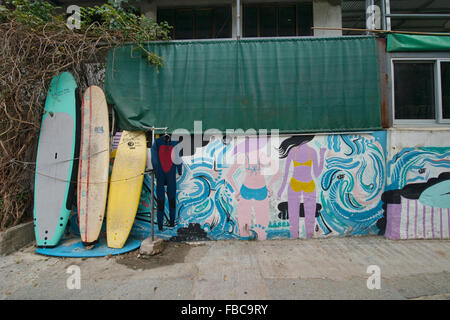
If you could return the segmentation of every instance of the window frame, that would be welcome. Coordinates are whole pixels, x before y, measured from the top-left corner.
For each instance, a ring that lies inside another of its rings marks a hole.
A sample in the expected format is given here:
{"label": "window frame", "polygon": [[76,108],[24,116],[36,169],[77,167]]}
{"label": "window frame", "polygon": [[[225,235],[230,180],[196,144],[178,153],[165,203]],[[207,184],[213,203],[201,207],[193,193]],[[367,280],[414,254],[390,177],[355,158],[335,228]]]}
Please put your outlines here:
{"label": "window frame", "polygon": [[[406,56],[394,56],[390,58],[391,88],[391,105],[393,125],[396,126],[406,126],[415,125],[419,126],[436,125],[446,125],[450,124],[450,119],[443,119],[441,73],[441,62],[450,62],[450,57],[425,56],[417,54],[413,56],[410,55]],[[413,62],[420,63],[433,63],[434,77],[434,91],[435,115],[434,119],[396,119],[395,116],[395,74],[394,65],[396,62],[413,63]]]}
{"label": "window frame", "polygon": [[442,95],[443,97],[442,90],[442,79],[441,74],[442,76],[441,69],[441,63],[444,62],[450,63],[450,58],[445,58],[447,59],[439,59],[437,62],[437,68],[439,72],[438,87],[439,85],[439,97],[438,95],[439,107],[438,122],[444,124],[450,124],[450,118],[443,118],[443,114]]}
{"label": "window frame", "polygon": [[[192,11],[192,28],[193,38],[173,39],[175,41],[182,41],[205,40],[214,40],[219,39],[224,40],[233,38],[233,32],[232,28],[233,22],[233,9],[231,4],[219,4],[215,5],[207,5],[203,6],[199,5],[185,6],[158,6],[156,10],[156,19],[158,22],[158,10],[172,10],[173,17],[174,23],[172,31],[172,35],[176,35],[177,25],[177,21],[176,16],[178,11]],[[196,38],[196,33],[197,21],[196,12],[199,11],[209,11],[209,9],[212,13],[211,29],[212,37],[210,38]],[[230,21],[230,25],[229,32],[227,37],[217,37],[215,9],[226,9],[228,12]]]}

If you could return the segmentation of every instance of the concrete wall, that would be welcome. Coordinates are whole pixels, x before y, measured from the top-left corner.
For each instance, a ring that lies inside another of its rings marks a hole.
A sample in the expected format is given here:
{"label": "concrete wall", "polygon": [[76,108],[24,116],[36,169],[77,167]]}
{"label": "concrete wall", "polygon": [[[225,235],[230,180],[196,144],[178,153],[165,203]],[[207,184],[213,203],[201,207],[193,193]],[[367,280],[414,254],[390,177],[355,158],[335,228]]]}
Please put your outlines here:
{"label": "concrete wall", "polygon": [[[340,0],[313,0],[313,19],[314,27],[342,28],[342,4]],[[314,36],[321,37],[342,36],[342,30],[322,30],[314,29]]]}
{"label": "concrete wall", "polygon": [[[237,17],[236,0],[219,0],[215,1],[201,0],[154,0],[148,1],[143,0],[136,4],[141,7],[142,12],[148,17],[156,19],[157,7],[184,6],[207,6],[225,4],[231,4],[232,8],[232,17],[233,21],[232,26],[232,36],[234,39],[237,35]],[[313,2],[313,19],[315,27],[323,27],[342,28],[342,0],[302,0],[299,2]],[[324,30],[314,30],[314,36],[342,36],[342,31]],[[266,0],[241,0],[241,7],[243,3],[271,3],[275,2],[279,3],[286,2],[288,3],[293,1],[287,0],[280,1]],[[241,18],[240,29],[242,34],[242,7],[241,10]]]}
{"label": "concrete wall", "polygon": [[7,255],[29,244],[35,240],[34,229],[33,222],[28,222],[13,227],[6,230],[0,233],[0,256]]}
{"label": "concrete wall", "polygon": [[388,131],[389,150],[388,154],[386,191],[382,198],[385,203],[385,215],[387,219],[386,232],[386,237],[392,239],[417,239],[450,238],[450,128],[430,128],[416,129],[392,129]]}
{"label": "concrete wall", "polygon": [[[183,157],[183,171],[177,182],[177,225],[173,228],[165,228],[163,232],[157,231],[156,236],[181,240],[191,239],[252,239],[303,238],[371,234],[379,234],[378,222],[383,216],[381,197],[386,177],[385,160],[386,131],[365,134],[345,135],[288,136],[275,140],[249,139],[249,152],[244,152],[242,141],[237,140],[227,144],[215,139],[196,151],[193,156]],[[138,212],[148,212],[150,196],[144,192]],[[287,147],[286,157],[280,156],[279,147]],[[169,215],[168,200],[164,209]],[[294,167],[293,158],[298,162]]]}
{"label": "concrete wall", "polygon": [[[224,144],[222,140],[214,140],[196,151],[195,155],[183,158],[183,172],[177,182],[177,223],[174,228],[165,228],[163,232],[155,232],[158,237],[174,240],[312,238],[376,234],[385,236],[390,239],[450,239],[450,128],[437,130],[419,129],[389,130],[363,134],[327,135],[312,136],[289,151],[287,157],[281,157],[277,149],[283,145],[289,145],[288,141],[299,143],[300,137],[283,137],[278,141],[270,141],[256,152],[241,153],[238,141]],[[148,192],[143,192],[139,212],[148,212],[150,198]],[[311,166],[301,165],[295,167],[291,161],[292,155],[299,162],[308,162],[311,158]],[[262,175],[258,170],[258,155],[262,165],[268,168]],[[226,164],[223,159],[237,158],[237,163]],[[292,181],[292,177],[298,181],[311,182],[302,184]],[[166,200],[166,215],[170,214]],[[247,158],[254,164],[245,163]]]}

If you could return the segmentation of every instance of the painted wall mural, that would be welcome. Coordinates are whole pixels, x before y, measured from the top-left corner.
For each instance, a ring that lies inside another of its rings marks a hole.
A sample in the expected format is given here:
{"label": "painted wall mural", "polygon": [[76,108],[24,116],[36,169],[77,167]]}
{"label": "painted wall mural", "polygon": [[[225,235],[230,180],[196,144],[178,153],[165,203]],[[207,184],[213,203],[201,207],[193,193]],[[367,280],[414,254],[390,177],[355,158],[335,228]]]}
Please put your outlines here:
{"label": "painted wall mural", "polygon": [[386,190],[382,197],[384,204],[384,214],[385,236],[390,239],[417,239],[450,238],[450,148],[440,147],[421,147],[419,148],[404,148],[394,155],[387,163],[388,180]]}
{"label": "painted wall mural", "polygon": [[[181,240],[259,239],[292,238],[303,238],[368,234],[382,234],[385,228],[383,204],[381,199],[386,181],[386,131],[381,131],[370,134],[354,135],[318,135],[288,136],[277,139],[265,137],[239,138],[226,143],[221,139],[213,139],[206,145],[196,150],[195,154],[183,157],[182,175],[177,177],[176,223],[172,228],[165,224],[163,231],[155,230],[155,235],[164,239]],[[146,176],[135,227],[148,230],[151,180]]]}

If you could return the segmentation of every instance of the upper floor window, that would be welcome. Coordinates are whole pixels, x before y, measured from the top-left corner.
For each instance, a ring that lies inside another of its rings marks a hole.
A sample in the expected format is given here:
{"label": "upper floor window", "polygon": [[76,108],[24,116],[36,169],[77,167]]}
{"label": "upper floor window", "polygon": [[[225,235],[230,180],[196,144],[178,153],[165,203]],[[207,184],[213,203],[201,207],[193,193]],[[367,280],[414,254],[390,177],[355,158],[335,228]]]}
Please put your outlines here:
{"label": "upper floor window", "polygon": [[295,3],[291,4],[243,4],[243,37],[271,37],[294,36],[312,36],[313,16],[312,7],[312,3]]}
{"label": "upper floor window", "polygon": [[393,89],[394,121],[396,124],[419,123],[427,124],[440,123],[450,123],[450,59],[427,59],[422,60],[408,59],[392,59],[393,77]]}
{"label": "upper floor window", "polygon": [[172,39],[198,39],[221,38],[230,38],[232,30],[232,23],[231,6],[226,6],[222,7],[214,7],[176,8],[157,8],[157,19],[158,23],[165,21],[173,27],[171,34]]}

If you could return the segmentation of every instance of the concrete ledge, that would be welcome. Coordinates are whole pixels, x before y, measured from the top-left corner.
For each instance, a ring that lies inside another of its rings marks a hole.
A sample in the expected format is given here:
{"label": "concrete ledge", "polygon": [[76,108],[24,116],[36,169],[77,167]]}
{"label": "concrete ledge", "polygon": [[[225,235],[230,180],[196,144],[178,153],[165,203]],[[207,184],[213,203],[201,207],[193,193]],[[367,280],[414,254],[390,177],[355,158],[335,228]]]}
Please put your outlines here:
{"label": "concrete ledge", "polygon": [[16,251],[23,247],[27,245],[31,242],[35,240],[34,230],[34,226],[32,221],[25,223],[21,224],[6,230],[7,231],[0,232],[0,256],[4,256]]}

